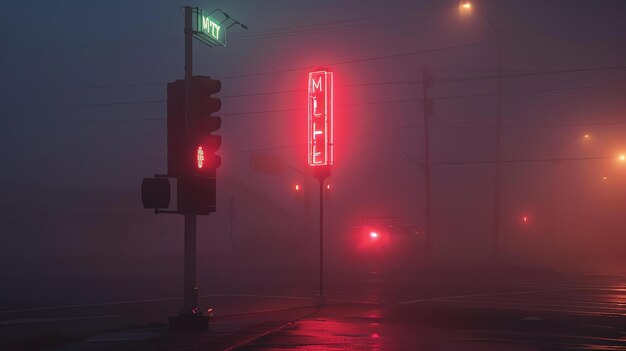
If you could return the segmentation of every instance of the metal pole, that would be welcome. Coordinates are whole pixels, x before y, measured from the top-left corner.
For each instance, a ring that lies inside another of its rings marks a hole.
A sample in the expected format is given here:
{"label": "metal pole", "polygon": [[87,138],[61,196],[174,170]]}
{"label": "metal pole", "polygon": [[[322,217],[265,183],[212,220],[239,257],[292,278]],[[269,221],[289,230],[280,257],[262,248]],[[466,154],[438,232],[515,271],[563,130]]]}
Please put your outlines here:
{"label": "metal pole", "polygon": [[[184,214],[184,291],[183,314],[191,314],[197,311],[197,305],[198,289],[196,285],[196,214]],[[184,31],[185,39],[185,136],[189,137],[189,130],[191,98],[191,93],[192,65],[193,61],[192,54],[192,16],[193,12],[191,7],[185,6],[185,27]]]}
{"label": "metal pole", "polygon": [[324,229],[323,222],[323,211],[324,187],[323,189],[324,178],[320,176],[319,180],[320,188],[320,208],[319,212],[320,216],[320,228],[319,226],[320,234],[320,255],[319,276],[320,274],[319,283],[319,293],[321,302],[323,305],[324,293],[324,287],[323,282],[324,284],[323,271],[323,227]]}
{"label": "metal pole", "polygon": [[496,116],[495,155],[496,161],[495,165],[494,186],[494,203],[493,244],[493,258],[496,262],[499,258],[501,207],[501,156],[502,130],[501,125],[502,113],[502,71],[503,67],[502,58],[502,49],[500,32],[497,27],[493,27],[496,34],[497,66],[497,93]]}
{"label": "metal pole", "polygon": [[185,27],[184,31],[185,41],[185,91],[185,136],[189,137],[190,116],[191,97],[190,99],[191,88],[192,90],[191,83],[193,68],[193,57],[192,53],[193,45],[192,18],[193,12],[191,7],[187,6],[185,8]]}
{"label": "metal pole", "polygon": [[185,221],[184,225],[185,229],[184,238],[184,305],[183,310],[184,314],[188,314],[193,313],[197,307],[196,265],[196,215],[192,214],[187,214],[183,217]]}
{"label": "metal pole", "polygon": [[424,66],[422,69],[422,78],[423,82],[422,87],[423,116],[424,132],[424,161],[425,183],[426,221],[426,242],[429,254],[432,250],[432,220],[431,197],[431,162],[430,145],[429,122],[429,116],[432,111],[432,107],[431,102],[428,98],[428,90],[432,81],[430,76],[428,67]]}

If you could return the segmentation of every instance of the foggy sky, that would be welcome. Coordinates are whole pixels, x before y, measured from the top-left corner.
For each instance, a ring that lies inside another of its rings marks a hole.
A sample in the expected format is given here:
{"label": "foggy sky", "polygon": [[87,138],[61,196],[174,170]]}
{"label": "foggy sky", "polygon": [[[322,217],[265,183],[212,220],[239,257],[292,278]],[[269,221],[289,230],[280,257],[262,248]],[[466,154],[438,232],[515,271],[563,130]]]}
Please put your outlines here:
{"label": "foggy sky", "polygon": [[[493,218],[493,171],[496,97],[496,35],[479,13],[460,15],[456,1],[226,1],[191,3],[176,1],[63,2],[33,1],[5,3],[0,14],[2,97],[0,127],[2,174],[0,228],[0,274],[10,283],[0,306],[35,298],[37,289],[53,290],[60,282],[71,281],[82,291],[95,294],[109,283],[132,281],[138,277],[155,283],[163,294],[177,294],[182,266],[182,217],[155,214],[140,207],[140,179],[166,171],[166,82],[183,78],[183,19],[179,7],[187,5],[222,9],[249,27],[249,32],[235,26],[228,31],[226,48],[211,48],[194,43],[194,73],[222,79],[222,165],[218,173],[218,213],[198,220],[199,266],[206,276],[229,269],[313,270],[317,261],[317,184],[306,167],[306,73],[312,68],[327,67],[335,72],[336,163],[329,181],[333,189],[327,205],[327,250],[330,269],[358,269],[357,258],[350,256],[350,233],[369,216],[396,216],[402,224],[424,228],[423,134],[419,84],[405,82],[419,80],[422,67],[428,65],[437,81],[430,93],[435,100],[431,134],[433,193],[433,236],[438,260],[446,264],[488,261]],[[503,79],[503,160],[536,160],[502,165],[502,255],[507,263],[567,270],[623,268],[626,167],[614,160],[625,149],[626,3],[619,1],[481,1],[475,5],[501,31],[504,74],[536,73]],[[289,166],[281,176],[251,173],[248,158],[257,151],[280,155]],[[304,183],[305,199],[300,202],[293,196],[292,185]],[[545,161],[554,158],[605,157],[599,160]],[[530,224],[522,225],[521,216],[530,216]],[[235,96],[265,92],[277,92],[269,95]],[[579,140],[584,133],[592,135],[589,142]],[[470,162],[457,166],[445,162]]]}

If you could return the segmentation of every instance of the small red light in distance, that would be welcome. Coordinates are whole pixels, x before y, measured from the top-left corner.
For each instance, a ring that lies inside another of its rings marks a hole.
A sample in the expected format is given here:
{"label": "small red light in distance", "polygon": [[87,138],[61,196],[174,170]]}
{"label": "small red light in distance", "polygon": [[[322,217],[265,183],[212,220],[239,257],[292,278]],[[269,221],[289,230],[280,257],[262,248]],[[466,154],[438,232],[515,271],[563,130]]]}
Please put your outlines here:
{"label": "small red light in distance", "polygon": [[300,190],[300,185],[296,184],[298,185],[295,185],[295,190],[298,191]]}
{"label": "small red light in distance", "polygon": [[197,165],[198,169],[202,169],[203,168],[205,159],[203,147],[202,146],[198,146],[196,154]]}
{"label": "small red light in distance", "polygon": [[379,234],[376,232],[370,232],[369,237],[370,235],[370,238],[374,240],[379,238]]}

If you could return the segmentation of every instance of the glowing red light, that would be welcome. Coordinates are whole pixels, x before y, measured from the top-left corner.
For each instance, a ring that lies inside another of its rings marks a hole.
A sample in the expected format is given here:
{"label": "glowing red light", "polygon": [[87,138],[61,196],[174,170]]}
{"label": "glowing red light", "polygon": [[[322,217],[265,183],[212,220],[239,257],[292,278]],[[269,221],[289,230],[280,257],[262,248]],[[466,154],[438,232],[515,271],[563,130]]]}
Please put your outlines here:
{"label": "glowing red light", "polygon": [[333,164],[333,147],[334,143],[333,136],[333,73],[326,71],[309,72],[308,85],[308,161],[310,166],[324,166]]}
{"label": "glowing red light", "polygon": [[373,333],[372,332],[371,337],[377,339],[375,338],[379,338],[381,336],[377,333]]}
{"label": "glowing red light", "polygon": [[329,191],[330,189],[330,185],[327,185],[326,187]]}
{"label": "glowing red light", "polygon": [[525,216],[522,218],[523,222],[526,222],[524,223],[528,222],[528,218],[529,217]]}
{"label": "glowing red light", "polygon": [[300,190],[300,186],[298,185],[299,184],[295,185],[295,190],[298,191]]}
{"label": "glowing red light", "polygon": [[370,235],[370,238],[374,240],[379,238],[379,234],[376,232],[370,232],[369,237]]}
{"label": "glowing red light", "polygon": [[203,168],[205,159],[203,147],[202,146],[198,146],[196,154],[197,165],[198,169],[202,169]]}

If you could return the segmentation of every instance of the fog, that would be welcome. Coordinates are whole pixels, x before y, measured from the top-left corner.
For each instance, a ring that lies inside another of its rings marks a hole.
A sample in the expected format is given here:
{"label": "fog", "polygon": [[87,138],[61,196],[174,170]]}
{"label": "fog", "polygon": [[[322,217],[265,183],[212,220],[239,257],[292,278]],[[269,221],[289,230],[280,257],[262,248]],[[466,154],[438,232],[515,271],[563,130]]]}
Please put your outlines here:
{"label": "fog", "polygon": [[[182,293],[183,216],[154,213],[141,207],[140,179],[166,172],[166,82],[183,78],[183,19],[178,8],[185,5],[221,8],[250,28],[230,28],[225,49],[194,43],[194,73],[222,79],[222,121],[217,213],[198,218],[198,279],[202,292],[280,289],[284,286],[315,290],[319,248],[319,186],[306,161],[306,77],[311,68],[328,67],[335,75],[335,162],[326,192],[325,221],[325,255],[330,278],[337,279],[379,270],[409,272],[417,277],[426,264],[457,269],[500,265],[560,271],[607,272],[625,268],[626,164],[618,159],[625,150],[626,4],[620,1],[480,1],[482,15],[461,13],[456,1],[317,1],[222,1],[203,3],[140,0],[128,2],[37,1],[4,3],[0,24],[3,46],[0,69],[3,78],[0,127],[1,197],[0,234],[0,308],[177,296]],[[435,99],[430,132],[432,172],[432,256],[427,263],[425,244],[424,138],[420,75],[426,65],[436,81],[428,94]],[[485,18],[500,30],[503,67],[501,209],[498,262],[493,262],[495,138],[497,52],[496,35]],[[373,252],[359,248],[363,227],[389,231],[393,241]],[[253,170],[251,159],[267,155],[280,159],[283,166],[269,174]]]}

